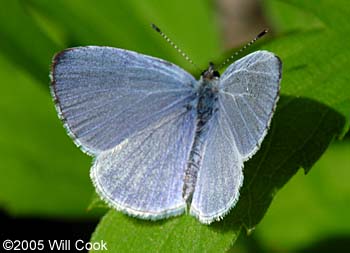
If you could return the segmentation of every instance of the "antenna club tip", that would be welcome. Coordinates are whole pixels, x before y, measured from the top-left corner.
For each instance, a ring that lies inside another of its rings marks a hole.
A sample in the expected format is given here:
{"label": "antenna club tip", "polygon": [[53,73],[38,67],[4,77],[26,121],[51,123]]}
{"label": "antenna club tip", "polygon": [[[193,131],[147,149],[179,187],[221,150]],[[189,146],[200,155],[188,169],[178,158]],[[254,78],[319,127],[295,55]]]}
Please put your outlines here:
{"label": "antenna club tip", "polygon": [[256,38],[257,38],[257,39],[262,37],[267,33],[270,31],[268,29],[264,29],[263,31],[258,34]]}
{"label": "antenna club tip", "polygon": [[151,27],[158,32],[161,32],[160,28],[154,24],[152,22]]}

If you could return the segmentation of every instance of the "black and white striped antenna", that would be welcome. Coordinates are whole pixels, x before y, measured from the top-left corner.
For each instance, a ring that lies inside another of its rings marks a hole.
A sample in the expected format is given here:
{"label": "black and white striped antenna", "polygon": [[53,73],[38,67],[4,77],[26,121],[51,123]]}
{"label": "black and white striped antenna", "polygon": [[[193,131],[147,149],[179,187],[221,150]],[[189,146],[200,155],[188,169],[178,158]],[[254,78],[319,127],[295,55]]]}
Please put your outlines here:
{"label": "black and white striped antenna", "polygon": [[263,37],[263,36],[267,34],[268,30],[269,29],[265,29],[262,31],[253,39],[243,47],[237,51],[232,55],[222,62],[217,69],[219,70],[220,69],[232,61],[233,59],[244,51],[253,44],[259,39]]}
{"label": "black and white striped antenna", "polygon": [[160,34],[169,44],[177,50],[177,52],[181,54],[185,59],[187,61],[192,65],[199,70],[199,67],[190,59],[188,55],[177,46],[168,36],[161,31],[159,27],[152,23],[151,26],[154,30]]}

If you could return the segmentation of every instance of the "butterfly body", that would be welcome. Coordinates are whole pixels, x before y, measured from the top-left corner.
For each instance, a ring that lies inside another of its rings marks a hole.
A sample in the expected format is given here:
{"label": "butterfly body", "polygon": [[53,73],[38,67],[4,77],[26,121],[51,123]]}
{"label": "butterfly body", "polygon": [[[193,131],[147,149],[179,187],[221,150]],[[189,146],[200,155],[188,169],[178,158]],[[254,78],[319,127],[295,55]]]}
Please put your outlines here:
{"label": "butterfly body", "polygon": [[52,81],[51,90],[58,113],[72,139],[82,150],[95,158],[90,175],[98,194],[112,207],[129,215],[145,219],[156,220],[182,214],[189,206],[189,213],[207,224],[222,218],[234,206],[239,197],[239,190],[243,182],[243,164],[258,150],[267,131],[278,100],[282,66],[279,58],[268,51],[257,51],[231,64],[221,76],[211,64],[198,81],[181,68],[167,61],[122,49],[107,47],[90,46],[69,49],[57,54],[53,60],[51,76]]}
{"label": "butterfly body", "polygon": [[209,69],[203,73],[199,81],[198,90],[198,101],[196,107],[195,107],[197,115],[196,126],[196,130],[194,139],[190,153],[188,161],[188,165],[185,172],[183,193],[183,197],[189,205],[190,205],[195,188],[198,172],[201,166],[202,154],[203,156],[206,141],[210,126],[210,121],[214,113],[216,113],[218,109],[217,102],[217,97],[219,78],[218,76],[214,76],[209,72],[210,66]]}

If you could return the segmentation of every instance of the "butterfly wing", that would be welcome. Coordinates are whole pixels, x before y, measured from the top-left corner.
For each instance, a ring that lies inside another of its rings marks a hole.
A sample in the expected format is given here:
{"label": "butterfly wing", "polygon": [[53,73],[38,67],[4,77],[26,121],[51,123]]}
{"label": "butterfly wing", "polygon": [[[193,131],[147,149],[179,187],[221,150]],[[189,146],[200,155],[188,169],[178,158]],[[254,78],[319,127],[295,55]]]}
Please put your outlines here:
{"label": "butterfly wing", "polygon": [[179,110],[173,114],[163,118],[154,124],[130,138],[124,141],[113,149],[102,152],[98,155],[91,170],[91,177],[99,194],[113,207],[130,215],[139,217],[145,219],[159,219],[180,214],[185,210],[186,204],[182,196],[184,170],[185,170],[191,146],[195,133],[196,111],[193,109],[179,108]]}
{"label": "butterfly wing", "polygon": [[243,162],[253,155],[258,149],[268,129],[274,109],[278,100],[279,86],[281,78],[281,62],[274,54],[264,51],[258,51],[241,59],[229,66],[222,76],[219,86],[218,99],[218,110],[211,120],[210,130],[206,144],[205,152],[202,156],[202,165],[199,171],[190,211],[195,216],[205,223],[210,223],[223,217],[237,202],[239,195],[239,190],[243,182]]}
{"label": "butterfly wing", "polygon": [[219,93],[220,110],[224,112],[225,117],[229,124],[238,150],[244,160],[249,159],[258,149],[263,139],[267,132],[273,113],[279,97],[279,93],[282,63],[278,57],[271,53],[266,51],[256,51],[230,65],[222,75],[220,84]]}
{"label": "butterfly wing", "polygon": [[235,144],[234,136],[232,135],[228,121],[223,117],[220,110],[212,117],[210,128],[206,142],[205,152],[202,156],[202,165],[199,171],[195,188],[191,204],[190,214],[198,218],[203,223],[209,223],[224,216],[227,212],[234,204],[238,198],[238,192],[243,180],[242,168],[243,164],[242,158],[239,153]]}
{"label": "butterfly wing", "polygon": [[192,76],[180,68],[168,62],[159,59],[129,51],[115,48],[90,46],[74,48],[63,51],[54,57],[51,76],[52,80],[51,90],[56,102],[56,107],[70,135],[78,146],[88,154],[95,155],[114,147],[130,136],[146,128],[153,122],[172,114],[180,107],[184,107],[192,100],[195,93],[194,88],[196,82]]}

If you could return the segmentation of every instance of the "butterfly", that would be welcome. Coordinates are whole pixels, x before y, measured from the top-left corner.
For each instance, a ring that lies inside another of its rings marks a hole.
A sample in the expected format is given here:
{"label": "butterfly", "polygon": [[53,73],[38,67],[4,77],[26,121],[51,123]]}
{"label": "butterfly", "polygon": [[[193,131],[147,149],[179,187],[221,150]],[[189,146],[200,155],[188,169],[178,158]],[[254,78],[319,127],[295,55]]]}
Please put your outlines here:
{"label": "butterfly", "polygon": [[240,187],[243,181],[243,165],[259,148],[267,132],[279,95],[282,66],[281,60],[269,51],[256,51],[234,62],[220,75],[211,64],[198,80],[181,68],[165,60],[118,48],[93,46],[65,49],[53,58],[51,74],[51,91],[59,116],[73,141],[85,152],[95,158],[90,175],[98,195],[112,207],[129,215],[145,219],[156,220],[182,214],[187,210],[202,223],[208,224],[225,216],[238,200]]}

